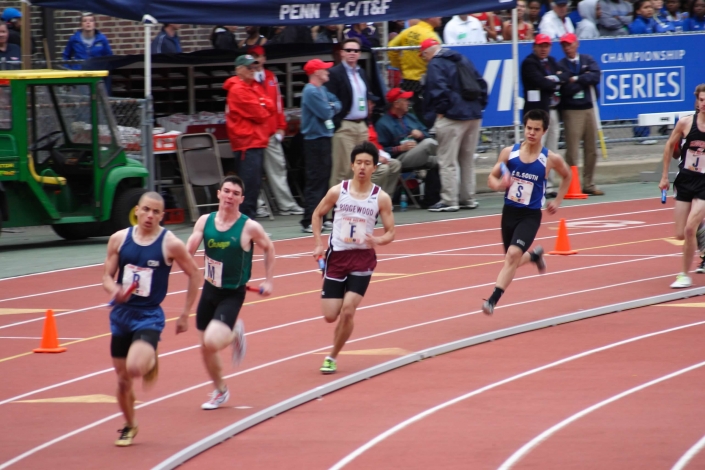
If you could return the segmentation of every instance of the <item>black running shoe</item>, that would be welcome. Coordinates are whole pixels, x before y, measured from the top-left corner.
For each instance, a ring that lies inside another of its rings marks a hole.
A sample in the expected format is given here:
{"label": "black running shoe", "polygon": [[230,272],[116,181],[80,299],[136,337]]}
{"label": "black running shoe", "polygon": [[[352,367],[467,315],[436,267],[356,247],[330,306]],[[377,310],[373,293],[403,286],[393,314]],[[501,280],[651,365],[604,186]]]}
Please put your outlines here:
{"label": "black running shoe", "polygon": [[703,255],[701,255],[701,261],[699,265],[696,269],[696,273],[705,273],[705,256]]}

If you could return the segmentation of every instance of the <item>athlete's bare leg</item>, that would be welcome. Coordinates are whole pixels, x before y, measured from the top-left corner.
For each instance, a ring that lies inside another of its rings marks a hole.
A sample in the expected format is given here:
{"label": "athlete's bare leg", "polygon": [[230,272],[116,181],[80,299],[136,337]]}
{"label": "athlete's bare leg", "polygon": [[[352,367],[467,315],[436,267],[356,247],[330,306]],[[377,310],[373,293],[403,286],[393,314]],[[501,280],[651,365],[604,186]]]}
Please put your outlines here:
{"label": "athlete's bare leg", "polygon": [[[334,335],[334,346],[332,351],[329,356],[335,360],[351,335],[354,327],[354,315],[356,310],[363,298],[363,296],[353,292],[346,292],[343,299],[323,299],[322,304],[326,321],[333,323],[337,317],[338,321]],[[340,306],[337,314],[333,314],[333,308],[337,304]]]}
{"label": "athlete's bare leg", "polygon": [[512,281],[515,275],[517,268],[531,261],[531,257],[529,252],[522,253],[522,250],[518,247],[511,244],[505,256],[505,263],[497,278],[496,286],[505,291]]}
{"label": "athlete's bare leg", "polygon": [[693,199],[683,232],[683,273],[689,273],[692,265],[693,254],[697,247],[696,236],[697,228],[705,216],[705,201],[698,199]]}
{"label": "athlete's bare leg", "polygon": [[674,209],[675,235],[676,240],[684,240],[685,227],[689,214],[691,210],[691,203],[682,201],[676,201]]}
{"label": "athlete's bare leg", "polygon": [[222,377],[222,363],[219,352],[231,344],[234,338],[234,332],[227,324],[215,319],[210,321],[204,332],[199,331],[199,337],[205,366],[210,377],[214,384],[215,388],[222,392],[226,389],[225,383]]}
{"label": "athlete's bare leg", "polygon": [[134,418],[135,417],[134,408],[135,398],[132,385],[132,377],[127,373],[126,359],[117,358],[113,358],[114,367],[118,376],[118,387],[116,395],[119,406],[125,418],[126,423],[130,427],[134,427],[136,424]]}

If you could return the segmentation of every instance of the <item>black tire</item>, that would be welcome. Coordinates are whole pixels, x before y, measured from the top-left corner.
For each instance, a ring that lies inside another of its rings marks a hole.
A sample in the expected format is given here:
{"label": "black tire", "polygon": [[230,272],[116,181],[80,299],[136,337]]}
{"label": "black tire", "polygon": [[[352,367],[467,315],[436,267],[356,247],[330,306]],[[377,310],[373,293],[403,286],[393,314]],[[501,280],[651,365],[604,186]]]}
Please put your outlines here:
{"label": "black tire", "polygon": [[66,240],[81,240],[99,235],[99,231],[100,223],[74,223],[72,224],[62,224],[52,225],[52,229],[56,232],[55,233]]}
{"label": "black tire", "polygon": [[132,226],[131,215],[132,210],[136,207],[141,197],[146,191],[144,188],[126,188],[119,193],[114,200],[111,219],[112,231],[115,232]]}

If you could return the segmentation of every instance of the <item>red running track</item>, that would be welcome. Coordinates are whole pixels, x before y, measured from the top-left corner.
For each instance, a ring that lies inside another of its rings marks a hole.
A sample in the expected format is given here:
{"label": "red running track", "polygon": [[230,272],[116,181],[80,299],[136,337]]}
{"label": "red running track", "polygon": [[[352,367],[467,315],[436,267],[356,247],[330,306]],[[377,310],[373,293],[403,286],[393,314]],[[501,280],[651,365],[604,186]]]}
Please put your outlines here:
{"label": "red running track", "polygon": [[[59,464],[64,468],[121,468],[127,465],[147,469],[194,442],[250,414],[331,380],[316,371],[324,356],[313,353],[328,351],[333,329],[319,318],[318,294],[320,279],[309,256],[295,256],[310,251],[310,238],[277,242],[277,275],[276,297],[268,301],[252,296],[242,314],[248,328],[249,353],[244,363],[227,381],[234,396],[225,408],[208,414],[198,407],[211,389],[204,373],[193,330],[176,337],[170,321],[162,338],[159,382],[151,392],[138,392],[140,433],[132,449],[113,448],[114,432],[122,423],[114,403],[21,403],[17,401],[63,397],[114,394],[115,382],[108,353],[106,297],[99,286],[101,267],[95,267],[1,281],[0,308],[55,308],[69,311],[57,317],[60,336],[87,339],[69,346],[69,353],[56,356],[23,355],[35,345],[27,340],[0,340],[0,368],[6,381],[0,395],[0,417],[11,431],[0,450],[0,468],[11,463],[25,468]],[[376,278],[356,319],[356,329],[347,351],[391,348],[412,351],[517,324],[592,307],[664,293],[677,269],[679,248],[663,240],[672,235],[671,213],[655,200],[562,208],[560,215],[576,225],[571,230],[571,244],[582,253],[572,257],[549,257],[549,274],[539,277],[532,268],[522,269],[492,319],[475,313],[490,290],[502,261],[497,215],[398,227],[398,241],[380,251]],[[372,435],[381,426],[371,406],[356,409],[356,416],[367,417],[365,426],[346,429],[342,436],[326,431],[322,443],[346,442],[351,445],[339,449],[332,444],[313,468],[330,466],[355,448],[360,436]],[[297,438],[315,429],[302,420],[296,435],[269,442],[290,466],[312,468],[298,460],[312,442]],[[271,425],[338,397],[338,393],[264,424],[193,460],[193,464],[224,451],[249,459],[239,443]],[[41,328],[41,315],[0,315],[0,336],[36,336]],[[490,380],[505,369],[519,370],[529,358],[523,351],[508,358],[480,361],[472,376],[480,380]],[[386,355],[342,355],[339,377],[388,360]],[[178,315],[185,286],[184,276],[174,273],[165,307],[168,319]],[[546,217],[537,242],[552,247],[557,219]],[[270,451],[253,452],[251,467],[269,468]],[[384,376],[339,393],[346,396],[388,379]],[[563,340],[570,345],[584,341],[571,337]],[[256,264],[254,276],[262,276],[261,262]],[[473,361],[464,361],[462,366],[473,370]],[[424,392],[410,388],[403,395]],[[474,354],[479,346],[461,353]],[[639,327],[629,321],[624,327]]]}

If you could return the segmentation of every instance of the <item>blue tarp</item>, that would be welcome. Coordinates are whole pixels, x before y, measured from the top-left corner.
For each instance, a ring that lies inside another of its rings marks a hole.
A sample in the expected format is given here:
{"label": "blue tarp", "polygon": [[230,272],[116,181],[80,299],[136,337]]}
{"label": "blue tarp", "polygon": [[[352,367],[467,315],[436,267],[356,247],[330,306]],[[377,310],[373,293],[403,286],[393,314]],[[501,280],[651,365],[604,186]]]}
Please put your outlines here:
{"label": "blue tarp", "polygon": [[[138,21],[148,14],[161,23],[212,25],[301,25],[346,24],[375,21],[396,20],[464,14],[514,8],[517,0],[472,0],[468,2],[453,0],[349,0],[332,1],[326,0],[315,3],[297,3],[279,0],[82,0],[79,9],[99,14]],[[77,10],[76,0],[32,0],[32,5],[67,10]]]}

